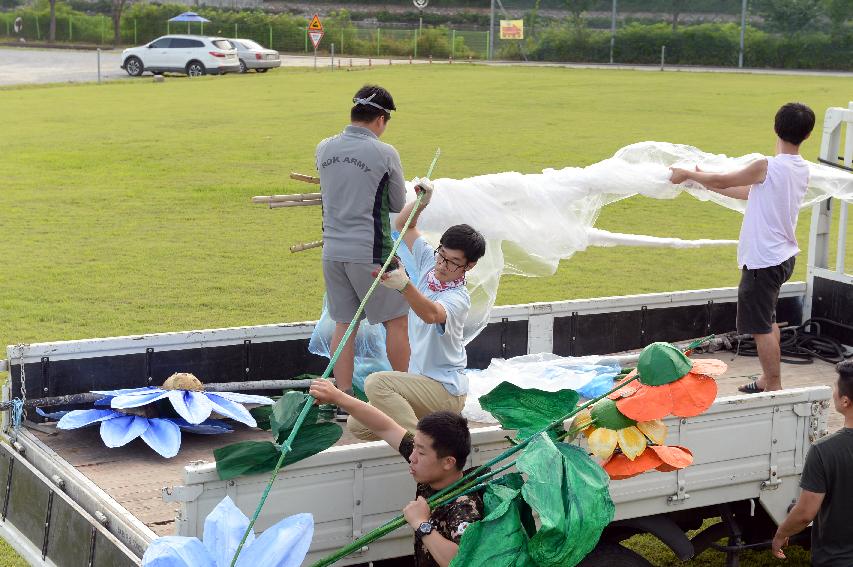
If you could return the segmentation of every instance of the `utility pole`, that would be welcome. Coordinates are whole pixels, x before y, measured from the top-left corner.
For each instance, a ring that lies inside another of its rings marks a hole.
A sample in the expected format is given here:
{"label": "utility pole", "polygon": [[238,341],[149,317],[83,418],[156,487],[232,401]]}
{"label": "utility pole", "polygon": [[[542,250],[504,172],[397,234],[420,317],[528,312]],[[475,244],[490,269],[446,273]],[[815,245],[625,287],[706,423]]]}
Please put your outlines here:
{"label": "utility pole", "polygon": [[491,60],[494,58],[494,42],[495,28],[494,30],[495,22],[495,0],[491,0],[490,24],[489,33],[488,59]]}
{"label": "utility pole", "polygon": [[615,44],[616,26],[617,0],[613,0],[612,3],[611,35],[610,46],[610,63],[613,64],[614,62],[614,52]]}
{"label": "utility pole", "polygon": [[747,4],[748,0],[742,0],[741,28],[740,33],[740,46],[738,62],[738,67],[741,68],[743,67],[744,55],[744,40],[745,34],[746,20]]}

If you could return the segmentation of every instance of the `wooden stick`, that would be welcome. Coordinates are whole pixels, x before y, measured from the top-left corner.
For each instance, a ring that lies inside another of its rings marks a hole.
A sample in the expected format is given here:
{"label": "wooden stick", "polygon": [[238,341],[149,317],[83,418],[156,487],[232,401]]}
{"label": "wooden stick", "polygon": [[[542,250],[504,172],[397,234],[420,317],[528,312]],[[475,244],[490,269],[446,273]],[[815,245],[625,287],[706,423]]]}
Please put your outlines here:
{"label": "wooden stick", "polygon": [[[268,380],[204,384],[205,391],[213,392],[222,391],[246,391],[308,388],[311,382],[310,378],[301,380]],[[86,392],[83,393],[52,397],[26,399],[24,406],[28,408],[37,407],[46,407],[86,403],[91,403],[104,397],[103,395]],[[11,409],[12,401],[2,401],[0,405],[0,411],[7,411]]]}
{"label": "wooden stick", "polygon": [[290,172],[290,178],[296,180],[312,184],[320,184],[320,178],[295,172]]}
{"label": "wooden stick", "polygon": [[318,241],[296,244],[290,247],[290,251],[293,253],[304,251],[310,249],[321,247],[323,246],[323,239]]}
{"label": "wooden stick", "polygon": [[321,193],[306,193],[302,194],[291,194],[283,195],[261,196],[256,196],[252,197],[252,203],[259,203],[283,202],[294,201],[321,200]]}
{"label": "wooden stick", "polygon": [[322,201],[319,199],[315,200],[294,201],[274,202],[269,202],[269,208],[295,207],[308,206],[318,206],[322,205]]}

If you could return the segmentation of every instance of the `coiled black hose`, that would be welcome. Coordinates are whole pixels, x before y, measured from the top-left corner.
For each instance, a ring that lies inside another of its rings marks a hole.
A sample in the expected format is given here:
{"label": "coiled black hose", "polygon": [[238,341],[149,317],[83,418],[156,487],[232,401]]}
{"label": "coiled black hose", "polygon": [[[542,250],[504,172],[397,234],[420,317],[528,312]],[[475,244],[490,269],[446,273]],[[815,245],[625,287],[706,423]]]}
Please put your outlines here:
{"label": "coiled black hose", "polygon": [[[822,333],[823,325],[831,325],[853,331],[853,326],[828,319],[815,317],[798,326],[788,326],[780,329],[780,341],[782,361],[791,364],[811,364],[814,358],[831,363],[837,363],[853,356],[853,351],[848,351],[840,341]],[[737,335],[732,341],[732,349],[738,354],[746,356],[758,356],[755,339],[750,335]]]}

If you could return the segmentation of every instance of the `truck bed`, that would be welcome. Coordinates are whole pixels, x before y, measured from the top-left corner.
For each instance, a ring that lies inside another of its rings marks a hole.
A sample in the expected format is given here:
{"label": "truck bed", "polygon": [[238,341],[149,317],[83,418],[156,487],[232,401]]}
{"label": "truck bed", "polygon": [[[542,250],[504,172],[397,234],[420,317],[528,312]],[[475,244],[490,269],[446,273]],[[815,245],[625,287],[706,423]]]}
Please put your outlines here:
{"label": "truck bed", "polygon": [[[70,431],[55,430],[49,434],[38,430],[31,430],[34,435],[61,458],[68,462],[159,536],[175,534],[175,519],[180,507],[179,503],[163,501],[163,488],[184,484],[185,465],[202,461],[214,463],[213,451],[224,444],[248,440],[268,440],[270,434],[235,424],[236,428],[233,433],[217,436],[183,435],[180,455],[171,459],[160,458],[139,439],[122,448],[110,449],[103,445],[96,427]],[[732,353],[721,352],[711,355],[730,364],[727,373],[718,379],[719,390],[718,397],[736,395],[738,386],[746,382],[748,377],[761,373],[758,358],[738,356],[732,359]],[[791,388],[833,384],[835,378],[834,365],[819,361],[808,365],[783,364],[783,379],[786,387]],[[840,428],[844,420],[837,412],[829,411],[829,431]],[[338,445],[358,443],[346,430]],[[473,423],[471,427],[481,427],[485,425]],[[55,428],[46,425],[46,430]]]}

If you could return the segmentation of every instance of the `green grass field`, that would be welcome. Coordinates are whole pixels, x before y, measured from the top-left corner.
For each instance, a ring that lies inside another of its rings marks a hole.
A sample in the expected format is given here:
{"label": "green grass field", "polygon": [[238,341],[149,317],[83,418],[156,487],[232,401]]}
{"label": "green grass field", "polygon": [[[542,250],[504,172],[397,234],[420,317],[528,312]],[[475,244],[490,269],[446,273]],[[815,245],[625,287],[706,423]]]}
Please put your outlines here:
{"label": "green grass field", "polygon": [[[511,170],[535,173],[546,167],[583,166],[606,158],[623,145],[644,140],[672,141],[731,155],[773,151],[772,119],[778,105],[793,99],[807,102],[821,118],[827,106],[847,105],[850,79],[809,77],[485,67],[435,65],[343,71],[284,69],[268,74],[199,79],[169,78],[161,85],[148,79],[99,85],[51,86],[0,90],[3,112],[0,203],[2,271],[0,275],[0,343],[7,344],[315,319],[319,314],[323,289],[318,250],[291,255],[289,245],[320,238],[319,209],[269,210],[248,202],[252,195],[311,191],[311,187],[287,179],[290,170],[312,173],[315,144],[347,124],[351,95],[366,82],[383,84],[393,93],[399,109],[383,139],[399,148],[408,178],[423,175],[437,145],[443,153],[434,177],[461,177]],[[547,278],[504,278],[498,300],[502,304],[736,285],[735,247],[698,250],[595,248],[563,262],[555,276]],[[615,231],[687,238],[738,238],[740,215],[684,196],[673,201],[633,198],[604,208],[596,226]],[[816,158],[820,127],[803,149],[807,157]],[[799,228],[801,249],[807,248],[808,214],[803,214]],[[804,257],[793,277],[804,278]],[[717,557],[694,565],[722,565]],[[662,554],[659,565],[674,564]]]}

